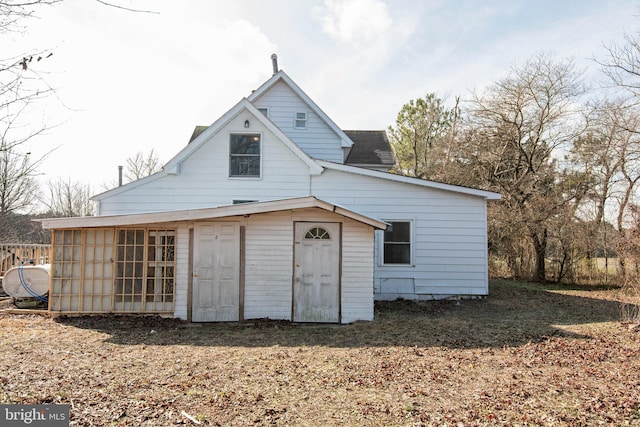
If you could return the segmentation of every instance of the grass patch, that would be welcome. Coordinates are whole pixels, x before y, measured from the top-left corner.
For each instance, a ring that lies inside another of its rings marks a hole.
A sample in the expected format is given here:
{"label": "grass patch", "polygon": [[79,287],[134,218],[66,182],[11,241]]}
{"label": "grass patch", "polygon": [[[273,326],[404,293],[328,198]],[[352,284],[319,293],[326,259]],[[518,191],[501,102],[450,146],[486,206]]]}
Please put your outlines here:
{"label": "grass patch", "polygon": [[376,303],[376,320],[348,325],[298,325],[282,321],[258,320],[237,324],[188,325],[176,320],[150,317],[113,317],[107,316],[49,319],[36,316],[0,314],[0,360],[6,368],[0,376],[0,403],[67,403],[71,405],[71,425],[122,426],[195,425],[194,419],[204,425],[524,425],[640,425],[640,397],[637,374],[640,370],[640,336],[621,322],[618,289],[547,286],[504,280],[491,281],[489,298],[476,300],[419,302],[399,301]]}

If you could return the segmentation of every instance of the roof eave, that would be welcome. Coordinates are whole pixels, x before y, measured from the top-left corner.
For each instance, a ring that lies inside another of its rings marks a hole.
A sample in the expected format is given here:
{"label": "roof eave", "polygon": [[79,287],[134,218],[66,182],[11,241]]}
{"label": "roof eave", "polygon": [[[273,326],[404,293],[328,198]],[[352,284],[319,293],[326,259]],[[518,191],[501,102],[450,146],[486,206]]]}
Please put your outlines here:
{"label": "roof eave", "polygon": [[330,162],[322,160],[316,160],[323,168],[330,169],[339,170],[344,172],[351,173],[399,182],[435,189],[473,196],[481,197],[487,200],[500,200],[501,196],[499,193],[483,190],[442,183],[398,175],[355,166]]}
{"label": "roof eave", "polygon": [[191,221],[258,214],[278,211],[309,208],[318,208],[337,213],[341,215],[382,230],[386,229],[387,224],[378,220],[341,207],[312,196],[295,198],[261,202],[247,203],[210,208],[174,211],[130,214],[104,216],[57,218],[39,219],[34,221],[41,223],[43,229],[79,228],[110,227]]}

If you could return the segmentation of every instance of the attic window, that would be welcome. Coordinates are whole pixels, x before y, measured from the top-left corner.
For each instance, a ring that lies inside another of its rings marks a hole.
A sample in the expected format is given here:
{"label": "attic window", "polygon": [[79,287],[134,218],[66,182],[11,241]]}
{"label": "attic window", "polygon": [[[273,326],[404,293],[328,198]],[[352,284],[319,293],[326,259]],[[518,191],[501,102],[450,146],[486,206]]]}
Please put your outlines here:
{"label": "attic window", "polygon": [[296,112],[295,117],[295,129],[306,129],[307,127],[307,113],[305,112]]}
{"label": "attic window", "polygon": [[268,116],[268,109],[266,108],[258,108],[258,111],[262,113],[263,115]]}
{"label": "attic window", "polygon": [[261,175],[261,136],[258,134],[231,134],[230,141],[229,177],[250,177],[259,178]]}

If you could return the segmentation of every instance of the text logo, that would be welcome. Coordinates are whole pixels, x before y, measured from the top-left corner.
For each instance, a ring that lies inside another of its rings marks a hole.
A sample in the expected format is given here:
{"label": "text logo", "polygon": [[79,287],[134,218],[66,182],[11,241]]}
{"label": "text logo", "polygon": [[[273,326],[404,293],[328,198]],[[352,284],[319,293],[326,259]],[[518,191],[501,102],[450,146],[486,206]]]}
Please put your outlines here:
{"label": "text logo", "polygon": [[4,427],[22,426],[41,427],[69,427],[69,405],[0,405],[0,425]]}

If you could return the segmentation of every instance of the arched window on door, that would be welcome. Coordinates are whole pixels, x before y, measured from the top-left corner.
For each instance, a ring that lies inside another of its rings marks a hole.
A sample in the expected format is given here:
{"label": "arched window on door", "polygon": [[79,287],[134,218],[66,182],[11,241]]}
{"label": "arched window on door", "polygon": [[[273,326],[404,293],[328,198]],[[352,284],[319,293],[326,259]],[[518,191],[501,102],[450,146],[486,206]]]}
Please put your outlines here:
{"label": "arched window on door", "polygon": [[331,240],[331,236],[327,230],[321,227],[313,227],[307,231],[304,238],[307,240]]}

